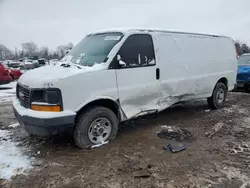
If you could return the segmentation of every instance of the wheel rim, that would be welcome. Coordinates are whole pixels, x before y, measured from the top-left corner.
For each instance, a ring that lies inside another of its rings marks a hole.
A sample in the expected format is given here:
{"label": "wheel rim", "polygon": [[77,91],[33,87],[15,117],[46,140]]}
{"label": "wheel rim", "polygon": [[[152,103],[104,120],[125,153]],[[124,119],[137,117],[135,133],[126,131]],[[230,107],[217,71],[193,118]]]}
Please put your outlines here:
{"label": "wheel rim", "polygon": [[94,144],[99,144],[106,141],[109,137],[111,133],[112,129],[112,125],[110,121],[106,118],[102,117],[97,119],[92,122],[88,130],[88,137],[90,141]]}
{"label": "wheel rim", "polygon": [[225,93],[223,89],[220,88],[220,90],[219,88],[216,95],[217,101],[219,104],[223,102],[225,97]]}

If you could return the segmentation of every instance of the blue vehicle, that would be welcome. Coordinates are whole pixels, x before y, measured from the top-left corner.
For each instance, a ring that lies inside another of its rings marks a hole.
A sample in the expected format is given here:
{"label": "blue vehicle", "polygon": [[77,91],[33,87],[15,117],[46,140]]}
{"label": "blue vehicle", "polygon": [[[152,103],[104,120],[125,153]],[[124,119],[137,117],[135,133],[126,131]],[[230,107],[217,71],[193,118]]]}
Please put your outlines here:
{"label": "blue vehicle", "polygon": [[238,60],[238,67],[236,83],[236,89],[245,89],[243,90],[248,91],[250,88],[250,53],[246,53],[246,54],[241,55]]}

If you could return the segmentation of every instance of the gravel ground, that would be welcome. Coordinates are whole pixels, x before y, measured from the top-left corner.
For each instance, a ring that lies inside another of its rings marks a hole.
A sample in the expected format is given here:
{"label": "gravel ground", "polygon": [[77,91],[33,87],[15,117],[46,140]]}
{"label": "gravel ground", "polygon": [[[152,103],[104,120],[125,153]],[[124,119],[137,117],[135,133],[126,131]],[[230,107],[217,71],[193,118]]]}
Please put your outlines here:
{"label": "gravel ground", "polygon": [[[250,102],[250,95],[242,93],[230,93],[228,99],[224,108],[214,111],[207,110],[207,106],[205,101],[187,103],[173,107],[159,114],[145,117],[124,123],[121,125],[119,133],[116,139],[108,144],[98,148],[87,150],[81,150],[75,147],[70,137],[63,136],[49,139],[29,137],[19,126],[8,126],[16,122],[11,106],[9,102],[2,102],[0,109],[0,130],[8,130],[11,134],[10,139],[17,143],[18,147],[23,149],[23,153],[34,162],[31,163],[32,169],[25,172],[25,174],[15,175],[10,180],[0,179],[0,187],[13,188],[60,188],[101,187],[106,188],[151,187],[177,188],[181,187],[194,188],[204,187],[225,188],[250,188]],[[188,148],[182,152],[176,153],[164,150],[163,146],[170,141],[160,138],[156,135],[161,129],[162,125],[176,126],[187,130],[192,133],[193,137],[189,142]],[[216,133],[210,137],[206,133],[210,133],[216,129]]]}

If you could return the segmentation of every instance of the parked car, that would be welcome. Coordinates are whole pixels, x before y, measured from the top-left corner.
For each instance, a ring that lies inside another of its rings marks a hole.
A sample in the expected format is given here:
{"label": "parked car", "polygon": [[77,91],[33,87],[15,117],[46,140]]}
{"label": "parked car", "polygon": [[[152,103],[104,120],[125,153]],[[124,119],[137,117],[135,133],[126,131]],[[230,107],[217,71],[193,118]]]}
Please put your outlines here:
{"label": "parked car", "polygon": [[18,80],[22,74],[22,73],[19,69],[15,69],[11,68],[9,70],[9,75],[11,76],[12,80]]}
{"label": "parked car", "polygon": [[40,67],[39,61],[37,60],[33,60],[31,61],[33,64],[35,69],[36,68]]}
{"label": "parked car", "polygon": [[38,59],[39,66],[45,66],[47,61],[45,58],[42,58]]}
{"label": "parked car", "polygon": [[179,102],[207,98],[209,107],[214,109],[222,107],[226,99],[227,92],[233,89],[236,81],[237,65],[236,51],[233,40],[227,37],[192,33],[163,31],[146,29],[112,30],[95,33],[87,36],[70,51],[61,61],[61,66],[47,66],[40,69],[34,69],[22,75],[17,84],[17,98],[13,102],[14,111],[18,120],[31,135],[50,136],[68,128],[74,129],[74,139],[77,146],[81,148],[85,148],[111,140],[116,137],[118,129],[118,123],[127,120],[151,113],[157,113]]}
{"label": "parked car", "polygon": [[13,81],[14,80],[20,79],[19,78],[22,74],[20,70],[17,68],[12,68],[14,67],[9,65],[11,64],[7,63],[6,62],[5,60],[2,64],[11,77]]}
{"label": "parked car", "polygon": [[19,64],[19,62],[11,60],[5,60],[4,62],[3,60],[3,65],[7,66],[9,68],[18,68]]}
{"label": "parked car", "polygon": [[250,53],[248,53],[240,56],[238,60],[238,66],[237,79],[236,90],[239,89],[245,89],[243,90],[248,91],[250,87]]}
{"label": "parked car", "polygon": [[9,75],[8,69],[7,71],[4,66],[0,61],[0,85],[7,84],[11,82],[12,80],[10,76]]}
{"label": "parked car", "polygon": [[25,67],[26,70],[34,69],[35,67],[34,62],[33,64],[33,60],[25,59],[20,59],[20,61],[19,59],[20,63],[19,67]]}
{"label": "parked car", "polygon": [[23,74],[29,69],[26,69],[24,65],[20,65],[19,68],[20,72]]}

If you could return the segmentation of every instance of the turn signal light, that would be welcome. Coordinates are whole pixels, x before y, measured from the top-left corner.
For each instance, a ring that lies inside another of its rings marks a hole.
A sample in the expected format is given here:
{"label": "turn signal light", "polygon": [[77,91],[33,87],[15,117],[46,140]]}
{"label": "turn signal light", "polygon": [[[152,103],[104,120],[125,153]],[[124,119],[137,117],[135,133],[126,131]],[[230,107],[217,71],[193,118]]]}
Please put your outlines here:
{"label": "turn signal light", "polygon": [[55,105],[57,106],[50,106],[40,105],[36,105],[32,104],[31,107],[32,110],[38,111],[53,112],[60,112],[61,110],[60,106]]}

